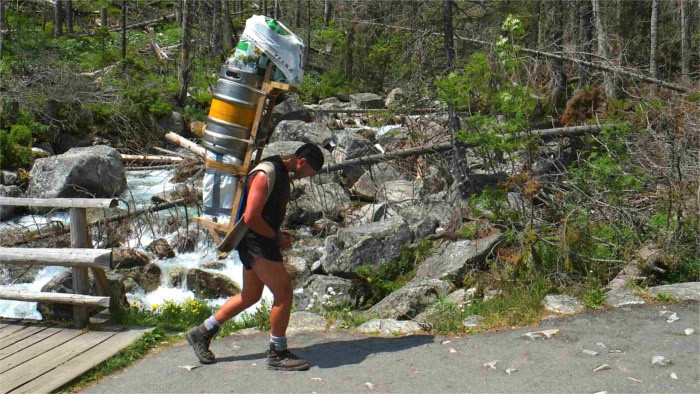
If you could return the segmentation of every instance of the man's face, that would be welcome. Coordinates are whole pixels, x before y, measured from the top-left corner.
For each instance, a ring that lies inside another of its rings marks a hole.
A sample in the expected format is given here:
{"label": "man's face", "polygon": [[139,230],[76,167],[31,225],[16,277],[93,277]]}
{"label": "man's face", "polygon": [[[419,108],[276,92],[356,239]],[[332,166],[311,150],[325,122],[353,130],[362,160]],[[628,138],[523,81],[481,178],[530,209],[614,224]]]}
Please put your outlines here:
{"label": "man's face", "polygon": [[295,179],[301,179],[306,177],[310,177],[316,174],[316,171],[313,169],[305,158],[297,159],[297,168],[295,172]]}

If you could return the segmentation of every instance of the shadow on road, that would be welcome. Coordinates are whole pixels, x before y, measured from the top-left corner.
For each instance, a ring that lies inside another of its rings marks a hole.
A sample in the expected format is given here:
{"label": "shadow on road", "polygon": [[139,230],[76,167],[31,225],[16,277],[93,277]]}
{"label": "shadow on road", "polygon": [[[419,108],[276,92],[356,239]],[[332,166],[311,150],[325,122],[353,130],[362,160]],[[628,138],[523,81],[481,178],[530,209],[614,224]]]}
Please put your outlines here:
{"label": "shadow on road", "polygon": [[[397,352],[431,343],[435,340],[433,335],[416,335],[404,337],[388,338],[372,337],[349,341],[339,341],[316,344],[309,346],[295,349],[291,349],[294,353],[308,360],[311,365],[323,369],[327,369],[361,363],[366,359],[380,353]],[[232,356],[217,358],[218,362],[230,362],[250,360],[258,360],[266,357],[265,352],[238,356]]]}

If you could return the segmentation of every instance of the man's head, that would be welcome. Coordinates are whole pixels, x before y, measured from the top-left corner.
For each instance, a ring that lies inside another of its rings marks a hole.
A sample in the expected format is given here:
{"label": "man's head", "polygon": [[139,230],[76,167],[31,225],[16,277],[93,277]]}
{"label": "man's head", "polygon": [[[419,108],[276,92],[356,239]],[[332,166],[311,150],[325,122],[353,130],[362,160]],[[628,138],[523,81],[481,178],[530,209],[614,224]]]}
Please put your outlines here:
{"label": "man's head", "polygon": [[314,144],[306,143],[299,148],[295,153],[297,160],[297,167],[295,171],[297,179],[315,175],[319,171],[320,171],[324,163],[324,157],[320,148]]}

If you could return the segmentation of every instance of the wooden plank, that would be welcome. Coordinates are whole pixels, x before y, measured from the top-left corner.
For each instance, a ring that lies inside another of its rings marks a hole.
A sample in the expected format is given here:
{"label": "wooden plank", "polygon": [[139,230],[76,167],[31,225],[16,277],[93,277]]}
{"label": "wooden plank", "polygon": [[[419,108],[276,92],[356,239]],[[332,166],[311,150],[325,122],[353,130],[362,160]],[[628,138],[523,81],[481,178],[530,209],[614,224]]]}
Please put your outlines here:
{"label": "wooden plank", "polygon": [[83,267],[97,267],[107,269],[111,269],[112,253],[112,249],[62,248],[16,248],[0,247],[0,263],[7,264],[44,265],[60,266]]}
{"label": "wooden plank", "polygon": [[7,336],[0,339],[0,349],[3,349],[28,337],[44,330],[55,325],[54,323],[41,323],[39,324],[34,324],[29,326],[24,329],[15,332]]}
{"label": "wooden plank", "polygon": [[[45,302],[74,305],[84,307],[109,307],[110,303],[110,297],[100,296],[91,296],[79,294],[40,292],[32,292],[8,290],[0,289],[0,299],[34,302]],[[2,335],[5,335],[4,328]]]}
{"label": "wooden plank", "polygon": [[[86,209],[82,208],[70,208],[70,222],[71,248],[88,248],[92,246],[91,241],[88,236],[87,228]],[[72,271],[73,271],[72,280],[72,287],[75,295],[89,294],[90,289],[88,272],[87,268],[73,266]],[[74,304],[73,308],[74,314],[74,324],[75,328],[82,328],[87,326],[88,323],[87,306]]]}
{"label": "wooden plank", "polygon": [[[3,327],[0,331],[0,339],[7,337],[12,334],[18,331],[25,329],[28,325],[27,323],[21,323],[19,324],[14,324]],[[2,298],[1,296],[0,299]]]}
{"label": "wooden plank", "polygon": [[110,296],[110,285],[104,269],[101,268],[91,267],[91,270],[102,295],[106,296]]}
{"label": "wooden plank", "polygon": [[0,381],[4,380],[2,374],[7,371],[53,349],[80,335],[82,333],[80,330],[70,329],[62,329],[57,333],[33,345],[26,348],[19,352],[13,354],[0,360]]}
{"label": "wooden plank", "polygon": [[113,356],[141,337],[145,333],[153,330],[153,328],[132,328],[127,331],[119,332],[110,338],[87,351],[82,353],[57,367],[14,390],[13,393],[21,393],[52,392],[74,379],[81,374],[87,371]]}
{"label": "wooden plank", "polygon": [[2,360],[13,355],[14,354],[30,347],[31,346],[52,336],[55,335],[63,330],[61,327],[52,327],[47,329],[33,335],[21,341],[18,341],[6,348],[0,350],[0,360]]}
{"label": "wooden plank", "polygon": [[119,203],[119,199],[81,198],[50,198],[46,199],[36,198],[24,198],[0,197],[0,205],[11,206],[40,207],[67,208],[113,208],[117,207]]}
{"label": "wooden plank", "polygon": [[76,356],[88,350],[105,341],[116,334],[119,331],[90,331],[76,337],[24,363],[19,367],[13,368],[0,374],[0,392],[8,392],[18,387],[43,374],[47,371],[53,369]]}

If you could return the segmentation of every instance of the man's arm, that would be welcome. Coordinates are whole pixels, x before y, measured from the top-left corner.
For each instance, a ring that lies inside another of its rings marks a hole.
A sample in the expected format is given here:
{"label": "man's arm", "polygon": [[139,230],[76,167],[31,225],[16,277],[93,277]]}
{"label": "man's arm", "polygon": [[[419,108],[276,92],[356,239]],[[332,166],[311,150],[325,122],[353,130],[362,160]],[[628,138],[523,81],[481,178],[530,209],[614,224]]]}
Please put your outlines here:
{"label": "man's arm", "polygon": [[244,222],[255,232],[267,238],[274,238],[276,234],[269,224],[266,223],[262,217],[262,212],[267,199],[267,187],[268,175],[263,171],[258,171],[253,177],[249,186],[246,207],[243,217]]}

